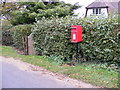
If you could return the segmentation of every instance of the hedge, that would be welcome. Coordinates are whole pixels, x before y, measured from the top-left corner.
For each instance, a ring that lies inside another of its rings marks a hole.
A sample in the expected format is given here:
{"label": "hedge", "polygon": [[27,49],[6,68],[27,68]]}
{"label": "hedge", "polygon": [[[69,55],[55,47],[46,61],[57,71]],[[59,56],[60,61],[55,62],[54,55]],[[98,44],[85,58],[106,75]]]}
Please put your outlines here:
{"label": "hedge", "polygon": [[70,17],[66,17],[64,18],[53,18],[49,19],[43,18],[42,20],[38,20],[34,27],[32,31],[34,41],[34,45],[36,50],[39,55],[54,56],[56,56],[62,59],[67,60],[71,60],[73,55],[75,55],[75,51],[76,47],[75,43],[71,43],[70,40],[70,26],[73,25],[81,25],[83,28],[83,41],[79,43],[79,55],[82,59],[84,57],[88,61],[98,61],[103,62],[118,63],[120,62],[119,59],[119,49],[117,35],[112,30],[116,28],[114,24],[115,23],[117,22],[117,19],[113,17],[111,18],[98,17],[94,18],[93,17],[87,18],[80,18]]}
{"label": "hedge", "polygon": [[11,33],[12,33],[13,40],[14,42],[14,46],[17,48],[22,50],[23,48],[23,40],[22,40],[25,36],[29,36],[31,33],[31,29],[33,26],[29,24],[24,24],[26,25],[19,25],[14,27],[14,31],[13,29]]}
{"label": "hedge", "polygon": [[1,32],[0,36],[1,38],[0,43],[3,45],[8,45],[6,46],[11,45],[13,44],[13,40],[12,36],[10,32],[11,31],[13,26],[11,25],[9,21],[5,20],[2,20],[2,26],[0,28],[0,34]]}
{"label": "hedge", "polygon": [[5,30],[7,31],[2,31],[2,45],[4,45],[9,46],[13,44],[13,39],[11,34],[9,30]]}

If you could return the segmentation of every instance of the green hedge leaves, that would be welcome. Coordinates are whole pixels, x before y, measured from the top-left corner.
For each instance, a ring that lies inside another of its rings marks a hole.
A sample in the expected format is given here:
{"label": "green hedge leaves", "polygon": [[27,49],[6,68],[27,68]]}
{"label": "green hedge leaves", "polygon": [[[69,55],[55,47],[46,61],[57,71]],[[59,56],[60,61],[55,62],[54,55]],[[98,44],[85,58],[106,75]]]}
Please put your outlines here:
{"label": "green hedge leaves", "polygon": [[97,18],[90,17],[92,18],[80,18],[70,17],[66,17],[64,18],[53,18],[49,19],[43,18],[42,20],[38,20],[36,24],[35,22],[35,26],[33,30],[32,31],[34,41],[34,45],[36,50],[39,55],[42,55],[51,56],[51,55],[60,57],[61,59],[68,60],[72,59],[72,55],[73,57],[75,54],[76,47],[75,43],[71,43],[70,38],[70,26],[73,25],[81,25],[83,28],[83,41],[79,43],[79,56],[86,58],[86,60],[98,61],[103,62],[117,63],[120,62],[119,59],[118,54],[119,56],[119,49],[117,37],[116,33],[113,30],[116,28],[114,24],[115,23],[118,21],[116,19],[112,17],[113,18],[95,17]]}
{"label": "green hedge leaves", "polygon": [[12,32],[11,31],[14,43],[14,46],[19,49],[23,49],[23,39],[25,36],[29,36],[31,33],[31,29],[33,26],[29,24],[24,24],[26,25],[19,25],[14,27],[14,31],[13,29]]}

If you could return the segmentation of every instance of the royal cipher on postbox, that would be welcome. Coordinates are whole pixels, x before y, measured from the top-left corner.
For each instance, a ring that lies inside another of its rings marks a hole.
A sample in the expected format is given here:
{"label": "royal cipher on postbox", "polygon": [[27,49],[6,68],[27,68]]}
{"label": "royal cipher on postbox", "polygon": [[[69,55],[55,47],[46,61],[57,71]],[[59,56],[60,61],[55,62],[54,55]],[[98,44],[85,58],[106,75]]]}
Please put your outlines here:
{"label": "royal cipher on postbox", "polygon": [[76,25],[72,25],[71,28],[71,42],[76,43],[83,41],[82,40],[82,26]]}

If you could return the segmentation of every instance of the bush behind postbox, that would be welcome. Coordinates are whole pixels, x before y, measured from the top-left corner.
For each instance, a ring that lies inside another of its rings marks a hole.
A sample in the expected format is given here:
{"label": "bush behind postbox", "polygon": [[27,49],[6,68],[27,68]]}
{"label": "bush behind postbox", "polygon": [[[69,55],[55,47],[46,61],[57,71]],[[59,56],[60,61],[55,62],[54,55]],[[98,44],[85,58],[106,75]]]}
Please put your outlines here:
{"label": "bush behind postbox", "polygon": [[73,25],[80,25],[83,27],[82,34],[83,32],[82,37],[83,39],[81,43],[79,43],[79,55],[81,55],[81,57],[85,57],[87,60],[104,62],[117,63],[119,62],[119,56],[118,58],[119,53],[117,36],[116,35],[112,30],[115,29],[114,24],[116,21],[116,19],[112,18],[106,18],[102,17],[95,19],[97,18],[78,18],[70,17],[66,17],[64,18],[55,18],[47,19],[43,18],[42,20],[38,20],[36,24],[35,22],[35,26],[33,30],[32,30],[34,41],[34,45],[36,50],[39,55],[44,55],[49,56],[54,55],[52,56],[57,56],[64,60],[70,60],[72,57],[72,55],[75,55],[76,49],[76,45],[69,40],[71,40],[70,35],[70,26]]}

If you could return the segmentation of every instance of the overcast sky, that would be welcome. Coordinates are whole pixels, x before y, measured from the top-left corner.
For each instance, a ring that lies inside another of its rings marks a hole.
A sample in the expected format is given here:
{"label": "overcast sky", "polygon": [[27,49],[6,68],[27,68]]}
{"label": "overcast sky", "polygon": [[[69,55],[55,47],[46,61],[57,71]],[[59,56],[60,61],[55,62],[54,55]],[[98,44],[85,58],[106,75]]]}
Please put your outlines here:
{"label": "overcast sky", "polygon": [[80,5],[87,5],[96,0],[59,0],[62,1],[66,1],[64,2],[73,4],[77,2],[79,2]]}
{"label": "overcast sky", "polygon": [[79,9],[74,12],[77,14],[79,14],[79,16],[84,16],[85,12],[86,9],[84,8],[96,0],[59,0],[61,1],[65,1],[63,2],[74,4],[78,2],[79,2],[79,5],[83,6]]}

